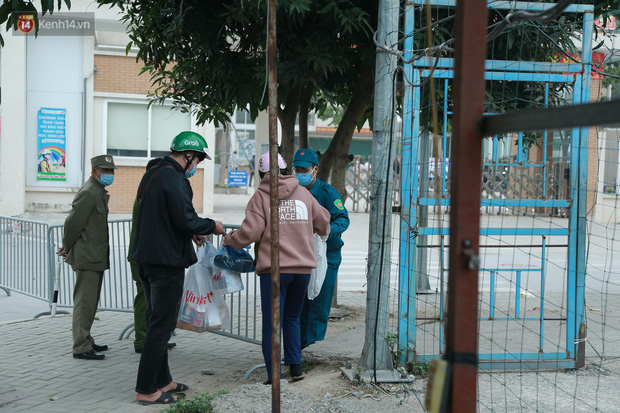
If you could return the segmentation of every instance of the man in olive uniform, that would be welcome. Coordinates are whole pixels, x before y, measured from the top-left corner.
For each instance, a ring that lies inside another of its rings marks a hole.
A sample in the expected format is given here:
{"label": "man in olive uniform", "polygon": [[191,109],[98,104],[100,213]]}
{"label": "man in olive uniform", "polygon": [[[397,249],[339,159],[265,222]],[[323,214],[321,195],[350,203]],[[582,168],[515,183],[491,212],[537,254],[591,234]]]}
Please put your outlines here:
{"label": "man in olive uniform", "polygon": [[100,155],[91,159],[91,176],[78,192],[73,201],[71,211],[65,222],[64,229],[63,245],[56,254],[64,257],[76,273],[76,278],[73,297],[74,304],[72,329],[73,333],[73,357],[88,360],[102,360],[106,356],[100,352],[108,349],[107,345],[97,345],[90,333],[99,301],[104,271],[109,268],[108,206],[109,196],[105,187],[113,183],[115,166],[112,155]]}
{"label": "man in olive uniform", "polygon": [[341,262],[341,249],[344,244],[341,238],[342,233],[347,229],[350,223],[349,217],[340,195],[334,187],[318,179],[319,164],[318,155],[312,149],[299,149],[295,154],[293,164],[294,175],[299,181],[302,186],[306,187],[319,203],[330,212],[330,233],[326,245],[327,249],[326,253],[328,266],[324,282],[319,295],[312,300],[305,297],[300,320],[300,336],[302,349],[316,342],[324,339],[333,296],[337,281],[338,269]]}

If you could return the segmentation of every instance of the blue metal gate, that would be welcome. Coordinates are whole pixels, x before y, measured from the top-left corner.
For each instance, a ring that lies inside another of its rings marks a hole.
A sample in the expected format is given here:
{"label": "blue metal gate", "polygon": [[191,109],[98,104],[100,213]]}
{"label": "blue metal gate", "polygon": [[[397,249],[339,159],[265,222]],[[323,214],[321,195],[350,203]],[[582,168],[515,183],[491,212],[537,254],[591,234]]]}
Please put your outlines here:
{"label": "blue metal gate", "polygon": [[[494,137],[484,143],[482,157],[483,177],[480,214],[487,214],[481,224],[480,255],[479,367],[485,369],[502,368],[536,369],[547,368],[571,368],[577,366],[581,356],[579,346],[584,334],[585,245],[585,200],[588,128],[573,128],[564,153],[559,159],[548,156],[547,148],[553,144],[552,134],[542,130],[542,152],[532,159],[522,133],[516,136]],[[401,233],[399,277],[399,347],[402,351],[401,363],[426,362],[444,353],[444,332],[447,277],[447,225],[442,225],[442,213],[449,213],[450,162],[448,125],[450,114],[448,93],[454,60],[424,58],[406,66],[404,75],[414,84],[405,88],[402,156],[401,197]],[[545,106],[549,105],[549,83],[562,83],[572,86],[572,104],[589,103],[592,24],[592,5],[574,5],[566,12],[583,13],[583,63],[565,63],[506,61],[486,61],[486,81],[533,82],[543,85]],[[436,159],[428,156],[429,133],[422,130],[420,123],[421,104],[420,87],[430,75],[443,87],[443,146],[446,152]],[[489,8],[542,10],[555,5],[541,3],[489,2]],[[426,0],[415,0],[407,8],[406,33],[413,33],[413,6],[426,4]],[[433,6],[455,6],[455,1],[430,1]],[[405,51],[413,50],[413,39],[407,36]],[[429,290],[436,294],[417,296]],[[426,283],[418,278],[430,277]],[[516,139],[516,152],[511,150]],[[410,62],[411,53],[404,57]]]}

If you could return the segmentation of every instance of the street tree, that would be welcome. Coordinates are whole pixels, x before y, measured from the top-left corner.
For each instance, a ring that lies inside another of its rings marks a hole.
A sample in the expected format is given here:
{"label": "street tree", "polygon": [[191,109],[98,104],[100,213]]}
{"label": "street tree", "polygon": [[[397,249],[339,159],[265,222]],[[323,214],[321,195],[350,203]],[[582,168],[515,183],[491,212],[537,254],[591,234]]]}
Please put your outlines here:
{"label": "street tree", "polygon": [[[265,95],[267,71],[265,64],[266,14],[266,1],[249,2],[240,0],[203,2],[196,0],[177,1],[169,0],[130,3],[114,0],[100,0],[99,4],[117,5],[123,12],[125,21],[130,24],[131,43],[138,48],[138,58],[144,62],[144,71],[151,75],[155,86],[154,102],[172,101],[182,110],[193,110],[200,124],[211,120],[217,125],[226,123],[237,108],[248,110],[253,119],[268,105]],[[307,139],[307,118],[309,113],[322,105],[325,96],[335,97],[334,90],[348,88],[352,91],[363,73],[362,68],[374,65],[374,47],[372,40],[375,10],[373,1],[327,0],[284,0],[278,2],[277,10],[278,78],[278,118],[282,127],[282,142],[280,150],[287,160],[291,162],[294,149],[295,129],[298,117],[302,140]],[[346,104],[354,107],[366,104],[362,110],[356,108],[354,112],[362,116],[369,101],[365,96],[361,103]]]}
{"label": "street tree", "polygon": [[[199,123],[211,121],[217,125],[226,124],[236,109],[248,109],[252,118],[267,107],[266,90],[266,1],[224,0],[205,2],[197,0],[154,0],[150,1],[98,0],[100,6],[116,6],[123,11],[125,21],[130,24],[130,45],[138,48],[138,59],[144,63],[143,71],[150,74],[155,87],[154,104],[170,99],[181,111],[193,111]],[[282,127],[282,144],[280,150],[290,163],[294,149],[295,127],[299,123],[300,146],[308,146],[307,122],[310,111],[322,112],[329,106],[341,107],[343,116],[328,148],[321,158],[320,178],[327,179],[331,174],[332,182],[344,196],[344,169],[354,131],[369,119],[372,128],[371,107],[374,85],[374,58],[376,50],[372,37],[377,25],[377,2],[372,0],[279,0],[277,8],[278,62],[278,117]],[[574,49],[574,38],[579,32],[580,16],[565,14],[552,25],[534,24],[526,21],[511,26],[489,46],[489,58],[508,60],[545,60],[558,53],[557,48]],[[519,90],[517,84],[495,83],[487,86],[487,107],[489,111],[500,112],[540,105],[540,85],[530,84]],[[432,44],[437,45],[450,39],[453,33],[454,9],[432,8]],[[0,10],[0,23],[15,24],[11,19],[11,11],[37,11],[33,3],[21,0],[4,0]],[[414,33],[402,33],[400,37],[413,36],[416,50],[423,51],[428,44],[425,18],[416,21]],[[582,1],[595,5],[595,13],[606,17],[618,10],[619,0]],[[39,10],[47,14],[71,5],[70,0],[42,1]],[[488,26],[496,25],[504,16],[491,11]],[[561,85],[552,90],[551,99],[561,99]],[[430,102],[430,89],[424,88],[422,101]],[[429,105],[424,105],[423,120],[428,119]],[[443,90],[438,88],[438,98],[443,97]],[[400,45],[386,45],[398,50]],[[450,52],[443,50],[443,56],[450,56]],[[520,99],[525,92],[530,99]],[[430,129],[427,121],[421,125]]]}

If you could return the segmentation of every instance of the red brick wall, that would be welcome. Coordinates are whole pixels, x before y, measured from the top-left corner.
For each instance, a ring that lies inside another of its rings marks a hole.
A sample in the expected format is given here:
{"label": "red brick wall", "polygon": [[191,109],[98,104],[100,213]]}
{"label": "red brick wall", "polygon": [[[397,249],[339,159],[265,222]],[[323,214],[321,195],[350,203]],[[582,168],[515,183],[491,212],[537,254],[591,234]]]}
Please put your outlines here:
{"label": "red brick wall", "polygon": [[[140,75],[142,64],[133,57],[105,55],[95,55],[94,60],[97,70],[94,75],[94,92],[134,94],[146,95],[153,90],[148,72]],[[131,213],[138,185],[145,170],[145,166],[121,166],[116,170],[114,184],[107,188],[110,195],[109,209],[111,213],[120,214]],[[198,169],[195,176],[190,181],[194,194],[194,206],[197,212],[201,213],[203,209],[203,183],[204,169]]]}
{"label": "red brick wall", "polygon": [[142,64],[133,57],[105,55],[94,55],[94,63],[97,69],[94,75],[94,88],[95,92],[125,93],[138,94],[146,94],[153,90],[151,85],[150,76],[147,72],[139,76]]}
{"label": "red brick wall", "polygon": [[[107,189],[110,195],[109,207],[110,213],[117,214],[131,214],[138,187],[141,179],[145,171],[145,167],[119,166],[115,173],[115,177],[113,185],[109,186]],[[194,194],[193,203],[194,207],[199,214],[203,209],[203,185],[204,169],[198,169],[195,175],[190,181]]]}

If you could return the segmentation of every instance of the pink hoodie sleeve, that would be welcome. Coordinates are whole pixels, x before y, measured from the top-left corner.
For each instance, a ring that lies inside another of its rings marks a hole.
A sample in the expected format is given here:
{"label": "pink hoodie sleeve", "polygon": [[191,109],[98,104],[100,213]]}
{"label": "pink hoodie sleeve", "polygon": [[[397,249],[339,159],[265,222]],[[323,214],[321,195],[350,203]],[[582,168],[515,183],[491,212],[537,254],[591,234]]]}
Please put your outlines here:
{"label": "pink hoodie sleeve", "polygon": [[260,197],[257,191],[256,196],[252,197],[246,208],[246,216],[241,225],[241,228],[225,236],[229,245],[238,250],[260,240],[266,229],[267,223],[267,219],[264,215],[262,207],[262,201]]}

